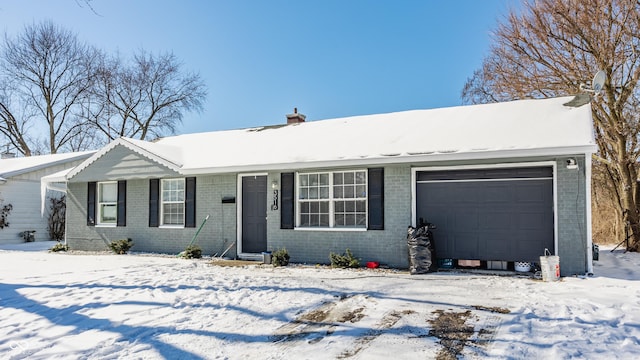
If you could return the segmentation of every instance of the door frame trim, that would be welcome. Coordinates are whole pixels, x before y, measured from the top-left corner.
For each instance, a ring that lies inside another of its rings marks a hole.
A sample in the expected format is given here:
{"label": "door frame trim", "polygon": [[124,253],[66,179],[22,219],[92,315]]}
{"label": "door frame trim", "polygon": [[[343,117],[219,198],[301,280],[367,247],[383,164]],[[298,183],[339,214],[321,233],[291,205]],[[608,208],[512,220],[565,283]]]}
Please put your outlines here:
{"label": "door frame trim", "polygon": [[548,161],[527,162],[509,163],[480,164],[468,165],[463,165],[420,167],[411,167],[411,218],[412,226],[415,227],[417,223],[417,206],[416,202],[417,180],[417,173],[427,171],[467,170],[480,169],[520,168],[543,167],[552,167],[553,207],[553,221],[554,245],[553,254],[557,254],[558,248],[558,222],[557,199],[557,162],[550,160]]}
{"label": "door frame trim", "polygon": [[[263,176],[267,177],[267,183],[268,181],[268,172],[256,172],[254,173],[243,173],[237,175],[237,193],[236,197],[237,213],[236,215],[237,219],[237,235],[236,240],[237,254],[239,258],[245,259],[258,260],[262,259],[262,254],[252,253],[244,253],[242,249],[242,204],[243,204],[242,200],[243,189],[242,184],[242,180],[244,177],[257,176]],[[267,212],[265,210],[265,216],[267,216]],[[267,224],[268,227],[268,221]]]}

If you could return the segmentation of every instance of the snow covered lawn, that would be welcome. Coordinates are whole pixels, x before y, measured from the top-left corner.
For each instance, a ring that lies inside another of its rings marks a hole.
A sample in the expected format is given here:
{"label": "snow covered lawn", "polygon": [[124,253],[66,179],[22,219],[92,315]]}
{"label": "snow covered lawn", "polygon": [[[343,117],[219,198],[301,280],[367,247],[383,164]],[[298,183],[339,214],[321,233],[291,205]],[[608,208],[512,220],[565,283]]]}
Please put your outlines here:
{"label": "snow covered lawn", "polygon": [[463,358],[546,359],[580,358],[597,359],[640,359],[640,255],[601,249],[599,262],[595,263],[596,276],[589,278],[563,278],[561,282],[547,283],[526,278],[457,273],[445,273],[411,276],[402,271],[342,270],[310,266],[273,267],[265,265],[234,267],[211,266],[209,260],[187,260],[162,256],[53,254],[35,251],[0,250],[0,358],[17,359],[311,359],[430,359],[458,354]]}

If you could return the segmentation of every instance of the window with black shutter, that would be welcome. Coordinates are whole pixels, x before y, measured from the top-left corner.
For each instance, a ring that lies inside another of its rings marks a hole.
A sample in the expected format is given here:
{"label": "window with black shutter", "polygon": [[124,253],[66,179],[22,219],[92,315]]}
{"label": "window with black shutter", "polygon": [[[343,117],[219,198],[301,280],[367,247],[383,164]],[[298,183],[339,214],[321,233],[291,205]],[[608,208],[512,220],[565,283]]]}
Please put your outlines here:
{"label": "window with black shutter", "polygon": [[88,182],[87,205],[87,226],[95,226],[96,220],[96,182]]}
{"label": "window with black shutter", "polygon": [[123,227],[126,226],[126,186],[127,182],[124,180],[122,180],[117,182],[117,226]]}
{"label": "window with black shutter", "polygon": [[149,227],[159,227],[159,187],[160,179],[150,179],[149,182]]}
{"label": "window with black shutter", "polygon": [[368,171],[368,230],[384,230],[384,168],[370,168]]}
{"label": "window with black shutter", "polygon": [[185,189],[185,227],[196,227],[196,216],[195,212],[196,206],[196,177],[190,177],[185,179],[186,180]]}
{"label": "window with black shutter", "polygon": [[280,207],[281,211],[281,229],[294,229],[295,225],[295,178],[294,173],[281,173],[281,203]]}

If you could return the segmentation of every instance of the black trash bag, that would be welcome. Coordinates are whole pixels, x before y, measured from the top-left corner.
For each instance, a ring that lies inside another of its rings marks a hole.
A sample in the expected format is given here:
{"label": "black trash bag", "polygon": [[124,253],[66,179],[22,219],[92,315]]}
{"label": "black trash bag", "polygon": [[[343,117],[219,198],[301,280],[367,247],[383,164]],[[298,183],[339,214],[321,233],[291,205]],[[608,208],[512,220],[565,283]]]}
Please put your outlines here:
{"label": "black trash bag", "polygon": [[409,270],[411,275],[428,273],[432,265],[432,254],[433,248],[432,244],[433,236],[430,230],[432,228],[436,228],[431,224],[427,223],[417,228],[410,226],[408,228],[407,242],[409,251]]}

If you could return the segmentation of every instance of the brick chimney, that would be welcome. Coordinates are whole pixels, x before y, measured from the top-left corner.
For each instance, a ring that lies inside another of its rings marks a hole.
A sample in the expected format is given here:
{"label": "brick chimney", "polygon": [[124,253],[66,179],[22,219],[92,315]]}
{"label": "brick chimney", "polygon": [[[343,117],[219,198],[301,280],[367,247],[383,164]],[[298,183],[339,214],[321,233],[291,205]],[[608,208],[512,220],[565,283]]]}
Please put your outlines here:
{"label": "brick chimney", "polygon": [[297,112],[297,108],[294,108],[294,113],[292,114],[287,114],[286,116],[287,120],[287,124],[293,124],[305,122],[306,116]]}

